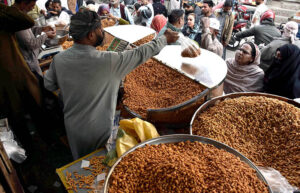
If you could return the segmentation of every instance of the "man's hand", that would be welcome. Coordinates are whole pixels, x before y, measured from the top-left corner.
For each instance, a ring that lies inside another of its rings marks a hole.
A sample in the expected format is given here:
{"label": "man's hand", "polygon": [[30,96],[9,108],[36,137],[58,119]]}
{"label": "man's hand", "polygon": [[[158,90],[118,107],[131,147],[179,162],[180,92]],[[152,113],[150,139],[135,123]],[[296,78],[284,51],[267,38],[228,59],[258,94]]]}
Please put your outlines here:
{"label": "man's hand", "polygon": [[55,37],[56,36],[56,32],[54,31],[50,31],[46,32],[47,37],[51,39]]}
{"label": "man's hand", "polygon": [[169,29],[167,29],[164,34],[166,36],[167,42],[168,44],[175,43],[179,38],[179,37],[178,33],[173,31]]}
{"label": "man's hand", "polygon": [[55,30],[50,26],[44,26],[46,27],[42,27],[42,31],[44,32],[53,31]]}
{"label": "man's hand", "polygon": [[43,9],[39,12],[45,16],[47,15],[45,9],[44,11]]}
{"label": "man's hand", "polygon": [[48,12],[54,15],[58,15],[58,12],[54,11],[50,11]]}

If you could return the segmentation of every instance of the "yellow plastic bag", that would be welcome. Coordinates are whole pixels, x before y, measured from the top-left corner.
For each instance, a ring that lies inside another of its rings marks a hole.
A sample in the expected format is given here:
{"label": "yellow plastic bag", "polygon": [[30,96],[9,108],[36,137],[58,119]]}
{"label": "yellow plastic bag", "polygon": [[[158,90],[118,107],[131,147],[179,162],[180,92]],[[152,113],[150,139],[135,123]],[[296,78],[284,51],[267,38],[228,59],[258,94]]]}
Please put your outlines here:
{"label": "yellow plastic bag", "polygon": [[[136,138],[125,133],[124,131],[120,129],[119,132],[122,132],[123,131],[122,135],[123,135],[122,137],[118,137],[116,141],[116,149],[118,157],[119,157],[128,150],[138,144],[137,140],[135,139]],[[120,135],[119,133],[117,134]]]}
{"label": "yellow plastic bag", "polygon": [[131,119],[126,119],[120,120],[119,124],[119,128],[117,136],[116,145],[116,149],[114,149],[107,153],[107,155],[104,161],[105,165],[112,166],[119,157],[131,148],[138,144],[140,142],[157,137],[159,136],[159,135],[155,127],[150,123],[142,120],[138,118],[135,118]]}
{"label": "yellow plastic bag", "polygon": [[136,137],[138,141],[142,142],[146,140],[154,138],[159,136],[159,135],[155,127],[150,123],[146,121],[144,121],[138,118],[137,118],[130,119],[124,119],[120,121],[120,128],[124,130],[126,133],[131,135],[132,136]]}

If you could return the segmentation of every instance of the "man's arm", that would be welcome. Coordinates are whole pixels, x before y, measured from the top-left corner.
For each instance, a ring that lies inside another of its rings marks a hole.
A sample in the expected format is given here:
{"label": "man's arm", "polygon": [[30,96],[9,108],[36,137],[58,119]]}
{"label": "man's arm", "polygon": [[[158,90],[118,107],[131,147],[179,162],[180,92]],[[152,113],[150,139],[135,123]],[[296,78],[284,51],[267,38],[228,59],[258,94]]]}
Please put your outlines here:
{"label": "man's arm", "polygon": [[116,52],[111,53],[111,70],[113,74],[117,74],[117,76],[123,77],[130,72],[139,65],[143,63],[149,59],[151,57],[159,53],[162,48],[166,45],[167,45],[167,40],[165,34],[157,39],[153,40],[149,43],[141,46],[135,49],[126,51],[121,53],[114,53]]}
{"label": "man's arm", "polygon": [[32,33],[31,29],[26,29],[28,30],[24,30],[16,32],[16,35],[18,42],[28,48],[32,49],[36,49],[40,48],[45,41],[47,37],[47,35],[45,34],[38,37],[33,37],[34,35],[30,33]]}
{"label": "man's arm", "polygon": [[54,58],[52,62],[50,65],[49,69],[47,70],[45,75],[44,76],[44,84],[45,88],[49,90],[50,91],[54,91],[58,89],[59,88],[58,85],[56,74],[55,65]]}
{"label": "man's arm", "polygon": [[244,31],[238,32],[236,35],[237,38],[240,39],[251,36],[254,36],[255,35],[255,31],[256,27],[254,26],[255,27],[251,27],[251,28]]}

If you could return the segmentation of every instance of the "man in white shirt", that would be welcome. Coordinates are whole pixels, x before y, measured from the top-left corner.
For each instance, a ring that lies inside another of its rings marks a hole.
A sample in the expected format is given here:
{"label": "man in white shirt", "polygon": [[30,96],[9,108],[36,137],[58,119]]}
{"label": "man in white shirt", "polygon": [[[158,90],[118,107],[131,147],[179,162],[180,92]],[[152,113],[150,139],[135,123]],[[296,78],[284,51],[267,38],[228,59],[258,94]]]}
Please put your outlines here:
{"label": "man in white shirt", "polygon": [[256,4],[257,6],[253,16],[252,21],[251,21],[253,25],[259,25],[260,22],[260,18],[263,13],[268,10],[268,7],[265,5],[264,0],[256,0]]}
{"label": "man in white shirt", "polygon": [[127,21],[131,24],[134,24],[134,21],[128,9],[125,5],[122,4],[121,5],[119,0],[110,0],[110,6],[109,4],[110,10],[110,15],[111,13],[114,17],[121,18]]}
{"label": "man in white shirt", "polygon": [[141,15],[142,13],[142,24],[143,22],[145,23],[147,27],[151,27],[150,26],[152,22],[152,20],[154,16],[154,12],[152,4],[147,0],[142,0],[142,5],[144,5],[140,7],[138,11]]}

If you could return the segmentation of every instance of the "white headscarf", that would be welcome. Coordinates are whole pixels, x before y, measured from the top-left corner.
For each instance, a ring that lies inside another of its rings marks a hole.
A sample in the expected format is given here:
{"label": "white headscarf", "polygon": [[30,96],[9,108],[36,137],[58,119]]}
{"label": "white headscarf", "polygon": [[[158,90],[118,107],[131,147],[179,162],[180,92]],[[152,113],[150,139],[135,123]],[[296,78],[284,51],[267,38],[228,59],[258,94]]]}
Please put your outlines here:
{"label": "white headscarf", "polygon": [[291,38],[290,39],[292,44],[294,43],[297,38],[296,39],[296,35],[298,32],[298,25],[297,23],[293,21],[289,21],[289,23],[288,21],[284,27],[283,37]]}
{"label": "white headscarf", "polygon": [[261,91],[263,87],[263,81],[264,73],[262,69],[258,66],[260,63],[260,52],[257,46],[258,45],[255,45],[256,51],[256,55],[253,62],[247,65],[239,65],[234,58],[227,59],[226,62],[228,69],[227,75],[224,82],[224,91],[226,94],[236,92],[248,92]]}

